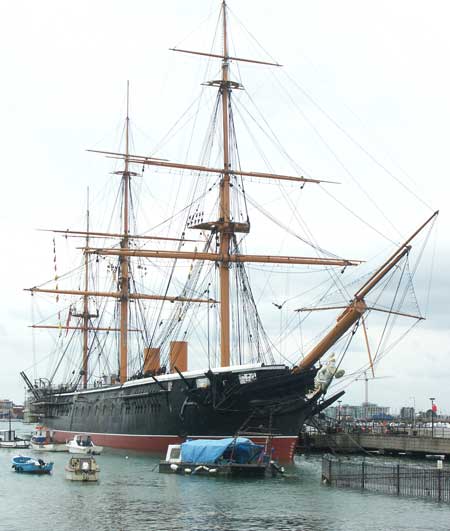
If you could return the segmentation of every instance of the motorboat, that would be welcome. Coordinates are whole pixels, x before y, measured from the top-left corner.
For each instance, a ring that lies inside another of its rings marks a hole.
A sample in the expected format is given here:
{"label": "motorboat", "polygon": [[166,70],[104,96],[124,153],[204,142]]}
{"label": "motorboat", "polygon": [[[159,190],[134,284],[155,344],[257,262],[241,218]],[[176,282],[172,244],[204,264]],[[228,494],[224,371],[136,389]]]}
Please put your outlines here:
{"label": "motorboat", "polygon": [[67,452],[68,449],[65,443],[59,443],[54,440],[53,436],[53,432],[44,426],[36,426],[34,431],[30,440],[31,448],[36,451],[61,452]]}
{"label": "motorboat", "polygon": [[66,443],[66,446],[69,452],[70,453],[75,454],[98,455],[102,453],[104,447],[95,445],[90,436],[91,435],[79,434],[75,435],[73,439]]}
{"label": "motorboat", "polygon": [[90,456],[84,457],[71,457],[68,464],[65,468],[65,475],[66,479],[73,481],[94,482],[98,480],[100,469],[94,457]]}
{"label": "motorboat", "polygon": [[19,473],[40,474],[50,474],[53,468],[53,462],[46,463],[41,459],[36,459],[32,457],[28,456],[23,456],[19,455],[12,458],[12,467],[14,471]]}

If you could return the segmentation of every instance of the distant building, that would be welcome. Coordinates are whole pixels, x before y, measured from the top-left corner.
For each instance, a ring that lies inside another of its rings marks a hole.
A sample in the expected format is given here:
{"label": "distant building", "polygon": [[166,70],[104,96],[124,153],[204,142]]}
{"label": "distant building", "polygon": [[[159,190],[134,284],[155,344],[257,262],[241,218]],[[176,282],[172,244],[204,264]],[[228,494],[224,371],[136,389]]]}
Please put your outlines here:
{"label": "distant building", "polygon": [[12,417],[18,419],[23,419],[24,417],[24,406],[22,405],[14,405],[14,407],[12,409]]}
{"label": "distant building", "polygon": [[326,414],[332,418],[344,420],[344,419],[351,420],[369,420],[390,417],[390,407],[380,406],[373,403],[364,403],[359,406],[345,404],[338,406],[330,407],[326,409]]}
{"label": "distant building", "polygon": [[20,405],[16,405],[10,400],[4,399],[0,401],[0,418],[9,418],[11,415],[11,418],[23,418],[23,414],[24,406]]}
{"label": "distant building", "polygon": [[400,418],[403,420],[407,421],[411,421],[414,419],[415,415],[415,409],[412,407],[402,407],[400,410]]}
{"label": "distant building", "polygon": [[5,400],[0,400],[0,418],[8,418],[10,414],[10,411],[12,414],[12,410],[14,406],[14,404],[12,401],[4,399]]}

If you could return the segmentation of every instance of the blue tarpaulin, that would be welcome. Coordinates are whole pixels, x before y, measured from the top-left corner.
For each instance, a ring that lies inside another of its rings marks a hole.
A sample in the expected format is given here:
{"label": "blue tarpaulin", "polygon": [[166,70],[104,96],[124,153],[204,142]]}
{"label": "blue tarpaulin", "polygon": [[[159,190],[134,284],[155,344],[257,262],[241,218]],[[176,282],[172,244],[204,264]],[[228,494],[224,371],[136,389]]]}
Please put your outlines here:
{"label": "blue tarpaulin", "polygon": [[202,439],[187,441],[181,445],[181,461],[186,463],[211,464],[217,463],[221,458],[241,464],[250,462],[255,463],[264,450],[263,446],[255,444],[249,439],[241,437],[236,438],[214,439]]}

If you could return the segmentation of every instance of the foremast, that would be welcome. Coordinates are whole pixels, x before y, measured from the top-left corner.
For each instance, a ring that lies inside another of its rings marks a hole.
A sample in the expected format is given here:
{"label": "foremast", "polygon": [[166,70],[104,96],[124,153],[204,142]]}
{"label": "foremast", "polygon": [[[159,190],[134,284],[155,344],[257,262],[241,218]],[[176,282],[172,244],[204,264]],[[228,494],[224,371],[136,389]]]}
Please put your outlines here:
{"label": "foremast", "polygon": [[223,0],[222,6],[223,30],[222,83],[220,89],[222,102],[223,158],[223,176],[220,185],[220,215],[218,229],[220,240],[220,251],[221,259],[219,263],[220,292],[221,346],[221,367],[230,365],[230,270],[229,260],[230,242],[234,232],[230,224],[230,179],[229,124],[229,107],[231,95],[231,88],[229,80],[229,65],[227,23],[226,1]]}

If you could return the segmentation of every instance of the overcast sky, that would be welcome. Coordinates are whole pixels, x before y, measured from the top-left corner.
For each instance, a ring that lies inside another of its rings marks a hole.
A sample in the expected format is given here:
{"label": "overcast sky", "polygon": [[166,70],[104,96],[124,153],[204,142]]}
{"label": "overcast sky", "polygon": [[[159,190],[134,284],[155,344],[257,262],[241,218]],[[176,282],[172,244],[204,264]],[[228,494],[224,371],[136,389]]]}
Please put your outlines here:
{"label": "overcast sky", "polygon": [[[117,150],[119,126],[123,117],[126,79],[132,83],[132,118],[141,134],[141,145],[154,146],[193,99],[192,94],[204,70],[200,60],[167,51],[174,46],[199,50],[208,45],[219,5],[219,0],[113,1],[80,1],[76,3],[23,0],[19,2],[3,2],[0,29],[2,76],[0,105],[2,160],[1,224],[3,236],[1,276],[4,282],[0,308],[0,397],[23,402],[23,385],[17,373],[31,366],[36,347],[28,325],[32,322],[29,295],[22,290],[51,277],[51,237],[35,232],[36,228],[79,226],[87,188],[107,176],[106,162],[84,151],[89,148]],[[376,159],[367,185],[399,229],[396,240],[410,233],[435,210],[440,209],[437,228],[425,253],[434,267],[426,320],[413,331],[404,349],[398,349],[376,371],[390,377],[369,383],[369,400],[398,407],[415,403],[418,409],[427,408],[432,395],[442,410],[450,413],[450,323],[448,305],[450,294],[450,218],[448,212],[450,161],[448,150],[450,115],[449,32],[450,5],[447,0],[340,0],[279,0],[229,0],[234,26],[233,47],[244,56],[277,61],[283,65],[286,83],[298,83],[315,102]],[[265,97],[263,83],[253,85],[252,99],[261,95],[269,120],[285,139],[293,157],[314,176],[349,180],[340,167],[334,175],[316,151],[297,149],[292,124],[278,109],[275,100]],[[347,391],[346,402],[361,403],[364,395],[364,382],[355,382]],[[240,46],[241,23],[265,50],[261,50],[248,39]],[[360,248],[362,258],[371,253],[370,244],[365,239]],[[242,77],[249,85],[253,70],[242,68]],[[429,277],[424,277],[420,292],[427,294]],[[357,163],[351,171],[356,175],[362,167]]]}

